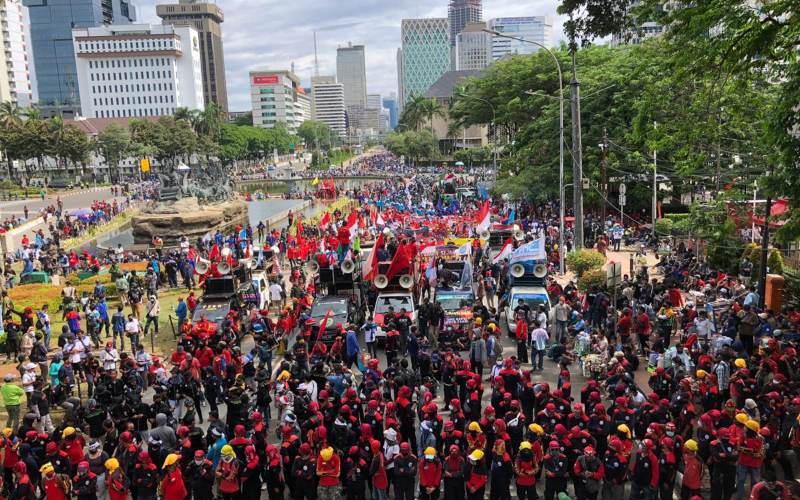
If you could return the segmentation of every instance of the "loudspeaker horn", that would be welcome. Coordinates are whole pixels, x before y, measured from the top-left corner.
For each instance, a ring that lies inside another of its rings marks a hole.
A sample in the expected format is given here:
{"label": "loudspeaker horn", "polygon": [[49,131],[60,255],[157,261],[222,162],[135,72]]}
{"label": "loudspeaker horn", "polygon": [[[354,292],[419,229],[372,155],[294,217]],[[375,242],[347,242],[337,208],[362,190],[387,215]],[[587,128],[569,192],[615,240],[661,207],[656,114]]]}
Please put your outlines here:
{"label": "loudspeaker horn", "polygon": [[317,261],[315,260],[309,260],[305,265],[305,269],[307,273],[314,274],[318,272],[320,267]]}
{"label": "loudspeaker horn", "polygon": [[340,268],[342,272],[343,273],[348,274],[352,273],[355,269],[355,264],[352,260],[348,259],[347,259],[342,262]]}
{"label": "loudspeaker horn", "polygon": [[525,269],[523,265],[519,263],[514,263],[510,268],[510,274],[514,277],[518,278],[522,277],[525,273]]}
{"label": "loudspeaker horn", "polygon": [[210,269],[210,261],[201,257],[197,261],[195,267],[195,272],[200,275],[206,274]]}
{"label": "loudspeaker horn", "polygon": [[514,231],[513,235],[515,240],[519,241],[523,241],[525,238],[525,232],[519,229]]}
{"label": "loudspeaker horn", "polygon": [[242,259],[239,259],[239,265],[247,269],[254,269],[256,265],[256,260],[252,258],[246,258]]}
{"label": "loudspeaker horn", "polygon": [[231,249],[227,246],[223,248],[221,252],[221,256],[223,259],[227,259],[229,257],[231,253]]}
{"label": "loudspeaker horn", "polygon": [[383,289],[387,287],[389,283],[389,281],[386,275],[380,274],[375,277],[374,281],[374,285],[379,289]]}
{"label": "loudspeaker horn", "polygon": [[547,267],[544,263],[539,263],[534,266],[534,268],[533,273],[535,277],[540,278],[544,278],[547,274]]}
{"label": "loudspeaker horn", "polygon": [[488,230],[484,230],[479,233],[479,238],[482,239],[489,239],[490,235],[490,233]]}
{"label": "loudspeaker horn", "polygon": [[405,274],[407,275],[402,275],[399,280],[399,283],[402,288],[407,289],[411,289],[413,285],[413,279],[411,275]]}
{"label": "loudspeaker horn", "polygon": [[230,264],[226,261],[224,261],[217,264],[217,271],[222,275],[226,275],[230,273],[231,272],[231,268]]}

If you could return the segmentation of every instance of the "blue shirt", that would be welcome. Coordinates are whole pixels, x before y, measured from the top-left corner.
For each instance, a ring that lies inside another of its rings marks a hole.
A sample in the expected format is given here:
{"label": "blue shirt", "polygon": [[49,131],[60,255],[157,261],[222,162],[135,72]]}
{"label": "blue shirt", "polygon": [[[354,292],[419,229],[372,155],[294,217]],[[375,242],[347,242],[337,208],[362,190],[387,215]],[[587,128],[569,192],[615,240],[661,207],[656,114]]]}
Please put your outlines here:
{"label": "blue shirt", "polygon": [[98,312],[100,319],[104,321],[105,322],[108,318],[108,314],[107,303],[104,301],[102,301],[97,303],[96,307],[96,311]]}
{"label": "blue shirt", "polygon": [[346,348],[348,357],[353,357],[360,352],[360,347],[358,341],[357,334],[353,331],[349,331],[346,336]]}
{"label": "blue shirt", "polygon": [[759,295],[757,293],[750,291],[746,296],[743,303],[745,305],[753,305],[757,304],[759,299]]}
{"label": "blue shirt", "polygon": [[214,468],[217,467],[221,458],[221,450],[227,443],[225,436],[221,436],[209,449],[207,457],[213,464]]}
{"label": "blue shirt", "polygon": [[180,301],[177,306],[176,309],[176,314],[180,320],[185,319],[187,316],[188,311],[188,307],[185,301]]}

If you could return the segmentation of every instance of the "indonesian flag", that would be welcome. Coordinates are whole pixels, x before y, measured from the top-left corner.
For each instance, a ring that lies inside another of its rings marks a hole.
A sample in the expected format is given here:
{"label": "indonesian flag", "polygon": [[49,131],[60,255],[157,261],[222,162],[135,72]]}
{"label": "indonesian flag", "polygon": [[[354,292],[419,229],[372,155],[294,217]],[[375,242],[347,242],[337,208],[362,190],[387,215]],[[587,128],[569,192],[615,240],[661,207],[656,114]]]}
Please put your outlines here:
{"label": "indonesian flag", "polygon": [[329,212],[326,212],[320,220],[319,222],[319,226],[323,228],[325,228],[330,224],[331,220],[331,216]]}
{"label": "indonesian flag", "polygon": [[505,242],[500,252],[492,259],[492,263],[496,264],[507,258],[511,256],[513,252],[513,238],[509,238]]}
{"label": "indonesian flag", "polygon": [[346,225],[350,233],[350,238],[351,242],[354,240],[358,233],[359,225],[359,219],[357,211],[352,211],[349,216]]}
{"label": "indonesian flag", "polygon": [[368,259],[365,263],[363,273],[364,271],[363,279],[367,281],[371,281],[377,273],[378,265],[378,250],[382,248],[384,244],[384,235],[381,233],[375,243]]}
{"label": "indonesian flag", "polygon": [[380,226],[384,226],[386,225],[381,213],[378,213],[377,218],[375,224],[380,227]]}
{"label": "indonesian flag", "polygon": [[491,215],[490,208],[490,202],[487,200],[483,202],[483,203],[478,213],[475,221],[476,223],[476,231],[480,233],[481,232],[489,229],[490,225],[490,219]]}
{"label": "indonesian flag", "polygon": [[400,272],[410,267],[410,256],[406,245],[400,245],[397,249],[396,253],[387,271],[387,279],[390,280]]}

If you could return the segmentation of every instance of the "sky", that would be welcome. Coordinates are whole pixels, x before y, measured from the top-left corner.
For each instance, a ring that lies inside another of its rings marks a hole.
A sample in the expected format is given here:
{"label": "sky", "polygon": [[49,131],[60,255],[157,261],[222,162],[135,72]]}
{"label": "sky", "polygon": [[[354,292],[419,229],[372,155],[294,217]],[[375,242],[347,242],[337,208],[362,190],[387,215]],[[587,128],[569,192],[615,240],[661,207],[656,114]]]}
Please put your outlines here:
{"label": "sky", "polygon": [[[321,75],[334,75],[336,66],[336,48],[348,43],[365,45],[368,93],[379,93],[384,96],[397,91],[396,51],[400,45],[400,22],[405,18],[446,17],[448,0],[291,0],[287,1],[261,0],[216,0],[226,17],[222,26],[229,108],[232,112],[250,110],[248,72],[257,69],[289,69],[292,62],[304,86],[308,86],[314,71],[314,55],[313,32],[317,30],[317,50]],[[483,0],[483,18],[548,15],[554,19],[554,42],[563,39],[563,21],[556,16],[557,0],[531,0],[523,2],[511,0]],[[132,0],[137,7],[139,23],[161,23],[155,14],[155,3],[171,3],[171,0]]]}

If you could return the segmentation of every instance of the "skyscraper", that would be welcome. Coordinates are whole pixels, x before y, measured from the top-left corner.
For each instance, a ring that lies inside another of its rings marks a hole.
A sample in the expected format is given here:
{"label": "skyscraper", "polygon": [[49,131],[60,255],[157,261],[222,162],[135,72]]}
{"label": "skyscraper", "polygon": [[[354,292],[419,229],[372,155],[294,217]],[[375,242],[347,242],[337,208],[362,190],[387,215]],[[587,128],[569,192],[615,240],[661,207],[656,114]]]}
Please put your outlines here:
{"label": "skyscraper", "polygon": [[312,88],[312,115],[313,119],[327,124],[332,131],[336,133],[341,137],[345,136],[346,132],[346,110],[344,100],[344,88],[343,84],[337,82],[335,77],[331,76],[315,76],[311,78]]}
{"label": "skyscraper", "polygon": [[156,5],[156,11],[163,24],[171,24],[177,26],[193,26],[199,33],[199,45],[202,63],[203,89],[205,104],[216,102],[222,110],[227,112],[228,106],[223,49],[222,30],[220,25],[224,20],[223,12],[216,4],[197,0],[179,0],[178,4]]}
{"label": "skyscraper", "polygon": [[0,43],[4,48],[0,53],[0,66],[7,70],[0,73],[0,101],[13,103],[20,107],[27,107],[31,106],[32,96],[31,80],[27,54],[27,38],[26,40],[23,6],[19,0],[5,0],[0,6]]}
{"label": "skyscraper", "polygon": [[448,8],[448,17],[450,24],[450,44],[454,47],[456,43],[456,36],[470,23],[478,22],[482,20],[482,4],[481,0],[450,0]]}
{"label": "skyscraper", "polygon": [[460,33],[456,35],[456,44],[454,52],[455,56],[455,63],[454,65],[456,70],[479,70],[487,67],[493,62],[492,55],[492,35],[484,30],[487,27],[485,22],[469,23]]}
{"label": "skyscraper", "polygon": [[389,128],[393,129],[397,127],[398,117],[397,96],[393,93],[388,97],[383,99],[383,107],[389,111]]}
{"label": "skyscraper", "polygon": [[450,46],[449,42],[450,26],[447,18],[426,18],[424,19],[404,19],[401,23],[401,34],[402,50],[398,59],[398,64],[400,103],[402,107],[412,96],[423,95],[432,84],[450,68]]}
{"label": "skyscraper", "polygon": [[[553,19],[547,16],[531,16],[529,17],[497,18],[489,20],[489,26],[491,30],[526,40],[540,43],[547,47],[553,46]],[[540,48],[533,44],[501,37],[494,36],[492,43],[492,56],[495,61],[507,55],[518,54],[529,54],[537,52]]]}
{"label": "skyscraper", "polygon": [[358,117],[362,115],[367,103],[367,90],[366,77],[365,50],[363,45],[353,45],[349,43],[347,47],[338,47],[337,52],[337,81],[344,85],[344,98],[351,129],[359,129],[360,125]]}
{"label": "skyscraper", "polygon": [[298,99],[298,95],[304,92],[300,84],[300,80],[292,71],[284,70],[259,70],[250,72],[251,106],[254,126],[265,128],[274,128],[278,122],[282,122],[291,133],[295,133],[304,119],[304,105],[302,98]]}
{"label": "skyscraper", "polygon": [[39,104],[44,116],[62,114],[68,118],[80,112],[80,103],[72,35],[72,29],[98,26],[106,24],[129,24],[136,20],[135,7],[125,0],[23,0],[23,4],[29,8],[31,44],[35,67]]}

